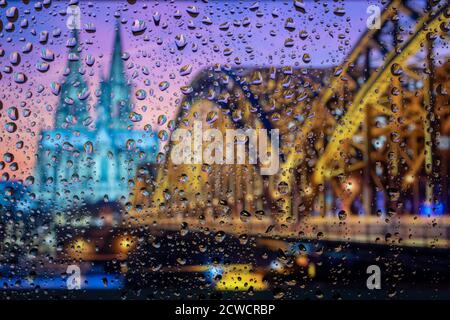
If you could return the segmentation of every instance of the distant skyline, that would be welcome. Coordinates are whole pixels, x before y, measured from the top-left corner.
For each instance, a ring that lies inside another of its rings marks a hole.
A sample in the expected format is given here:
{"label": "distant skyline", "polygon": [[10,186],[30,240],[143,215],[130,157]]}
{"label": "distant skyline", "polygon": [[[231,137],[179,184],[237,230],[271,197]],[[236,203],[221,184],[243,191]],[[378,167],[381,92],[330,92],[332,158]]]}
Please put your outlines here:
{"label": "distant skyline", "polygon": [[[182,97],[181,87],[189,84],[199,71],[216,63],[248,67],[286,66],[303,67],[326,67],[339,65],[361,35],[366,31],[367,7],[373,4],[382,6],[381,1],[327,1],[318,3],[311,1],[304,1],[305,13],[296,10],[292,1],[260,1],[252,8],[254,1],[223,1],[207,3],[187,1],[168,3],[133,1],[80,1],[81,25],[80,39],[83,49],[80,55],[85,69],[85,78],[90,88],[89,105],[93,108],[98,100],[94,93],[99,87],[100,76],[108,72],[114,34],[113,30],[117,18],[121,23],[123,47],[129,57],[126,61],[127,76],[132,82],[131,92],[135,103],[134,110],[143,116],[142,121],[134,124],[139,129],[150,123],[157,131],[156,119],[161,113],[173,119]],[[66,43],[70,32],[66,25],[67,17],[60,14],[66,11],[68,2],[52,2],[50,6],[37,11],[34,7],[35,2],[8,1],[7,7],[0,9],[0,14],[3,25],[0,35],[0,48],[6,53],[0,58],[1,86],[0,99],[4,105],[1,114],[0,143],[2,154],[8,151],[14,155],[19,167],[16,172],[6,168],[0,173],[9,172],[11,179],[22,179],[32,174],[37,137],[41,129],[51,129],[53,124],[53,117],[58,98],[51,93],[50,83],[61,80],[68,57]],[[18,131],[9,134],[4,128],[9,119],[6,111],[12,106],[18,107],[21,115],[17,121]],[[46,49],[54,53],[54,61],[49,62],[50,69],[43,73],[36,70],[36,63],[42,62],[41,51]],[[19,10],[19,15],[13,32],[6,31],[6,10],[15,6]],[[143,20],[147,26],[141,35],[133,35],[132,27],[135,20]],[[13,80],[14,72],[23,72],[29,78],[25,84],[18,84]],[[183,50],[177,50],[176,38],[182,34],[187,43]],[[49,31],[49,42],[43,45],[38,41],[41,31]],[[134,95],[138,89],[144,89],[147,94],[145,100],[137,100]],[[12,65],[10,56],[17,51],[21,58],[20,64]],[[180,75],[180,68],[186,65],[192,66],[192,72],[186,76]],[[195,17],[187,12],[188,6],[198,7],[199,14]],[[34,49],[29,53],[22,53],[22,49],[29,41]],[[96,60],[91,67],[84,62],[89,54]],[[166,80],[169,84],[167,90],[161,91],[158,84]],[[153,20],[155,12],[160,13],[160,23],[157,27]],[[285,47],[286,38],[293,38],[293,47]],[[306,52],[312,60],[305,64],[301,58]],[[97,31],[89,33],[85,24],[92,24]],[[20,24],[25,17],[28,21],[28,27],[21,29]],[[31,115],[25,118],[22,114],[24,108],[30,109]],[[21,139],[25,146],[18,151],[15,145]],[[305,30],[308,36],[303,41],[299,35],[301,30]],[[3,68],[12,66],[12,74],[5,73]],[[291,29],[285,27],[288,18],[292,18]],[[55,38],[53,33],[58,27],[62,34]],[[39,92],[38,85],[43,85],[43,91]],[[236,58],[240,58],[240,64],[236,64]]]}

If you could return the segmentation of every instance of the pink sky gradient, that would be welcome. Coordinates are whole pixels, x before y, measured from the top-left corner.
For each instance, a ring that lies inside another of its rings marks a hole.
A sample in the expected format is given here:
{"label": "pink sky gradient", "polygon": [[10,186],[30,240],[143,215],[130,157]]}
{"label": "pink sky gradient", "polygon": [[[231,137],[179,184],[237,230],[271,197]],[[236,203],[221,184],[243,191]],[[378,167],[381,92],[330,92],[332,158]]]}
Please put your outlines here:
{"label": "pink sky gradient", "polygon": [[[143,101],[135,101],[135,111],[143,115],[143,120],[135,125],[138,129],[150,123],[155,130],[162,129],[156,127],[156,118],[162,113],[173,119],[182,97],[180,87],[188,85],[199,71],[216,63],[236,65],[235,58],[240,58],[241,66],[250,67],[282,66],[319,67],[338,65],[351,50],[353,45],[366,30],[367,8],[369,4],[379,4],[379,1],[345,1],[305,2],[306,14],[296,11],[292,1],[260,1],[256,12],[249,9],[254,1],[222,1],[207,3],[186,1],[170,3],[145,2],[139,1],[132,5],[126,1],[80,1],[82,29],[86,23],[93,23],[97,30],[93,33],[81,32],[82,51],[80,57],[84,60],[89,53],[95,57],[95,63],[91,68],[85,64],[85,78],[91,89],[90,105],[93,117],[96,100],[94,92],[98,87],[100,73],[108,73],[116,16],[121,21],[123,48],[131,57],[125,62],[128,78],[133,76],[131,92],[133,97],[137,89],[145,89],[148,97]],[[0,48],[6,52],[0,59],[1,85],[0,99],[3,104],[0,120],[0,144],[2,153],[11,152],[20,168],[13,172],[6,166],[1,174],[8,172],[11,179],[21,179],[32,174],[37,138],[40,129],[51,129],[58,98],[50,92],[50,82],[61,81],[67,58],[66,43],[69,31],[65,25],[67,17],[59,14],[67,9],[67,2],[52,2],[51,7],[36,11],[32,0],[29,4],[8,1],[8,6],[0,9],[0,16],[4,26],[0,34]],[[6,110],[15,105],[21,113],[26,107],[33,112],[26,118],[22,116],[16,123],[19,129],[13,133],[6,132],[4,124],[10,121]],[[50,63],[50,70],[45,73],[37,72],[35,65],[41,60],[40,53],[45,47],[55,53],[55,60]],[[5,32],[6,10],[15,5],[20,12],[13,32]],[[135,19],[143,19],[148,27],[142,35],[134,36],[130,30]],[[14,67],[11,75],[4,72],[4,68],[11,65],[10,54],[16,51],[20,53],[21,63]],[[19,85],[12,80],[14,72],[24,72],[28,77],[28,82]],[[182,50],[176,49],[175,36],[182,34],[187,38],[187,46]],[[38,34],[45,29],[50,33],[47,45],[39,43]],[[178,74],[181,67],[188,64],[194,69],[188,77]],[[190,16],[186,10],[190,5],[196,5],[200,13],[197,17]],[[21,49],[28,41],[34,45],[31,53],[23,54]],[[295,31],[286,30],[285,23],[287,18],[293,18]],[[161,15],[161,24],[155,27],[152,17],[157,10]],[[168,81],[171,86],[165,91],[161,91],[157,85],[162,81]],[[248,27],[234,25],[234,21],[242,22],[245,17],[251,21]],[[288,49],[283,44],[288,37],[294,39],[294,46]],[[302,62],[303,53],[308,53],[312,59],[308,65]],[[28,18],[29,26],[25,29],[20,29],[20,20]],[[308,31],[308,39],[300,40],[299,33],[302,29]],[[344,8],[345,16],[334,15],[335,8]],[[58,39],[51,35],[55,28],[61,29],[61,35]],[[203,16],[208,16],[212,22],[211,26],[202,23]],[[219,26],[228,21],[230,25],[227,31],[220,30]],[[23,149],[16,149],[16,143],[21,140],[25,143]],[[223,54],[225,48],[231,48],[233,52],[229,57]],[[181,15],[180,20],[173,17],[178,9]],[[38,85],[45,86],[42,93],[37,92]],[[197,52],[193,52],[192,44],[199,46]],[[187,28],[191,20],[196,29]],[[148,69],[148,76],[143,71],[144,67]],[[279,17],[272,15],[275,9]],[[148,78],[150,86],[145,83]],[[32,34],[33,28],[37,35]]]}

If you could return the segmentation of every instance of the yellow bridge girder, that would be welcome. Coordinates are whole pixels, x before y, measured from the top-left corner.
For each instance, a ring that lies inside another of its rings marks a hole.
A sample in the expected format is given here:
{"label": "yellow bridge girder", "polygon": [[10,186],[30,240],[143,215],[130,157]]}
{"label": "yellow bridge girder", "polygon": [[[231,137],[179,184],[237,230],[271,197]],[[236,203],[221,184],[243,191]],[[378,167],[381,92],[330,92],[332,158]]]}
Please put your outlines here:
{"label": "yellow bridge girder", "polygon": [[340,170],[335,170],[330,167],[331,162],[339,158],[339,149],[342,141],[351,138],[356,132],[364,119],[365,110],[369,105],[377,103],[388,87],[393,76],[391,70],[394,65],[405,65],[408,58],[420,50],[429,32],[439,33],[441,23],[450,20],[446,15],[446,9],[442,9],[437,15],[433,16],[428,15],[422,18],[417,25],[417,32],[403,45],[399,54],[392,52],[388,54],[384,65],[372,74],[357,93],[353,102],[342,120],[336,128],[324,153],[319,159],[315,168],[313,179],[316,184],[321,184],[326,179],[342,173]]}
{"label": "yellow bridge girder", "polygon": [[[334,170],[330,166],[333,160],[338,160],[341,143],[357,132],[358,128],[364,120],[365,112],[368,105],[373,105],[377,107],[383,95],[391,82],[391,67],[395,64],[403,65],[409,57],[420,50],[421,43],[426,40],[426,35],[430,32],[440,32],[440,24],[448,22],[448,8],[444,7],[436,14],[428,14],[421,18],[416,25],[416,33],[409,38],[402,46],[399,54],[391,52],[386,56],[384,65],[371,75],[359,90],[341,122],[337,124],[330,141],[315,167],[312,182],[317,185],[323,184],[325,180],[340,174],[342,170]],[[342,89],[343,83],[342,77],[344,77],[348,69],[370,44],[371,40],[377,30],[368,30],[358,43],[350,55],[339,69],[341,74],[333,78],[331,82],[313,106],[312,111],[296,134],[295,144],[303,143],[308,133],[317,125],[318,119],[317,115],[324,110],[325,106],[335,93]],[[284,212],[284,221],[292,218],[292,199],[290,194],[282,195],[276,190],[278,184],[283,183],[288,185],[291,190],[295,169],[302,161],[304,154],[291,151],[282,166],[271,194],[274,198],[283,199],[280,211]],[[402,6],[401,1],[393,1],[384,11],[381,18],[382,25]]]}
{"label": "yellow bridge girder", "polygon": [[[343,87],[345,82],[343,79],[356,60],[360,57],[371,44],[378,30],[368,30],[365,35],[361,38],[350,55],[338,69],[339,75],[331,77],[330,84],[326,86],[317,100],[313,102],[312,108],[301,127],[295,131],[295,138],[291,136],[285,145],[281,146],[286,157],[286,161],[282,162],[279,175],[270,179],[269,188],[272,200],[282,200],[277,202],[281,215],[279,223],[295,222],[292,218],[292,197],[290,193],[281,194],[278,185],[282,182],[288,185],[291,190],[297,168],[305,156],[305,152],[297,152],[291,147],[292,139],[294,144],[299,146],[304,144],[306,138],[311,131],[318,128],[326,121],[332,121],[332,125],[335,129],[325,151],[316,164],[311,183],[318,185],[330,178],[342,173],[343,169],[336,170],[331,166],[337,159],[344,163],[339,154],[341,144],[356,133],[364,119],[366,109],[370,106],[372,110],[377,110],[381,113],[387,114],[391,111],[384,106],[387,100],[385,94],[392,82],[391,68],[394,64],[406,65],[407,59],[413,55],[421,49],[421,45],[426,39],[427,33],[439,31],[440,24],[448,21],[446,14],[447,7],[436,15],[429,14],[423,17],[416,24],[417,32],[413,35],[403,44],[398,53],[392,52],[386,55],[384,65],[371,75],[353,97],[353,102],[348,106],[347,111],[342,120],[338,124],[328,112],[326,105]],[[188,165],[185,170],[179,166],[169,165],[171,155],[169,147],[166,162],[159,166],[155,189],[150,198],[145,204],[142,211],[132,210],[129,215],[133,218],[142,218],[150,223],[158,217],[158,213],[164,212],[166,207],[159,207],[162,205],[170,207],[170,202],[165,199],[166,194],[175,194],[174,190],[179,190],[176,179],[180,172],[189,172],[189,182],[183,187],[188,199],[187,207],[195,207],[197,200],[193,195],[204,192],[203,185],[206,180],[196,178],[205,176],[201,169],[201,165]],[[392,1],[382,14],[382,24],[392,17],[402,6],[401,1]],[[202,101],[195,101],[190,110],[190,119],[194,112],[198,111]],[[311,182],[302,176],[302,184],[307,185]],[[215,104],[209,100],[210,106],[206,109],[211,110]],[[259,124],[259,119],[254,119],[254,126]],[[175,205],[173,211],[177,211],[178,205]],[[181,127],[186,127],[183,123],[179,123]],[[361,166],[357,162],[353,167]],[[172,221],[172,217],[165,217]],[[378,130],[387,130],[385,127]]]}

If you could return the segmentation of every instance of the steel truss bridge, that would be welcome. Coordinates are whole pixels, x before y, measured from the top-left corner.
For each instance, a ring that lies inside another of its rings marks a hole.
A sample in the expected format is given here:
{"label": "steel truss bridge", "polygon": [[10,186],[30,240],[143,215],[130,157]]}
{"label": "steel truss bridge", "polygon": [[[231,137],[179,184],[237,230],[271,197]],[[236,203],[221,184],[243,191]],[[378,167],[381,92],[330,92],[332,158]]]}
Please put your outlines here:
{"label": "steel truss bridge", "polygon": [[258,165],[174,164],[171,160],[172,144],[165,146],[165,156],[156,167],[140,168],[127,222],[132,225],[166,229],[192,229],[204,231],[221,231],[242,235],[258,235],[276,237],[293,237],[441,247],[450,247],[449,160],[450,110],[448,102],[450,64],[448,47],[450,12],[448,2],[435,1],[420,9],[415,7],[413,1],[392,1],[382,12],[380,29],[367,30],[341,65],[331,69],[295,69],[291,67],[259,69],[236,69],[218,65],[205,70],[192,83],[193,93],[183,100],[178,114],[170,127],[191,129],[195,120],[203,121],[203,128],[216,128],[223,132],[228,128],[248,128],[279,129],[281,137],[280,170],[276,176],[260,176]]}

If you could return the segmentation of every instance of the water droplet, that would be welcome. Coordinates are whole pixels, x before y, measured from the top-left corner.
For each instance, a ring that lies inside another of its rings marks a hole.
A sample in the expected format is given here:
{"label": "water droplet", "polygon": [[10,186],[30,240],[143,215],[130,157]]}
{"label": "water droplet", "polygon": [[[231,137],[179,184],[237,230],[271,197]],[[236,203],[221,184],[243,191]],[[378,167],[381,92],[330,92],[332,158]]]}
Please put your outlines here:
{"label": "water droplet", "polygon": [[84,144],[83,148],[84,146],[84,151],[88,154],[92,154],[94,150],[94,147],[92,142],[90,141],[88,141]]}
{"label": "water droplet", "polygon": [[230,25],[229,22],[225,22],[221,24],[220,23],[219,28],[220,30],[225,31],[229,30]]}
{"label": "water droplet", "polygon": [[287,38],[284,43],[284,46],[288,48],[293,47],[294,45],[294,40],[291,38]]}
{"label": "water droplet", "polygon": [[281,195],[284,195],[288,193],[289,191],[289,184],[287,182],[283,181],[281,181],[278,185],[278,190]]}
{"label": "water droplet", "polygon": [[126,148],[127,150],[131,150],[135,149],[136,145],[136,141],[133,139],[128,139],[126,142]]}
{"label": "water droplet", "polygon": [[180,88],[181,92],[186,95],[187,95],[193,92],[193,88],[190,86],[184,86]]}
{"label": "water droplet", "polygon": [[19,12],[18,8],[13,6],[7,9],[5,14],[7,18],[11,21],[13,21],[18,18]]}
{"label": "water droplet", "polygon": [[284,26],[286,30],[287,30],[291,32],[295,30],[295,24],[293,19],[289,17],[289,18],[286,19],[285,26]]}
{"label": "water droplet", "polygon": [[225,48],[223,52],[224,56],[229,56],[233,53],[233,49],[231,48]]}
{"label": "water droplet", "polygon": [[259,2],[254,2],[249,8],[250,11],[256,11],[258,10],[260,5]]}
{"label": "water droplet", "polygon": [[67,142],[64,142],[62,146],[63,150],[69,151],[73,151],[74,150],[74,146],[70,143],[66,141]]}
{"label": "water droplet", "polygon": [[51,81],[50,88],[52,93],[57,96],[57,94],[58,96],[61,90],[61,85],[57,82],[53,81],[52,83]]}
{"label": "water droplet", "polygon": [[403,74],[403,72],[402,68],[399,64],[395,63],[391,66],[391,73],[395,76],[399,76]]}
{"label": "water droplet", "polygon": [[162,91],[164,91],[169,88],[170,85],[168,81],[163,81],[159,83],[159,89]]}
{"label": "water droplet", "polygon": [[10,63],[13,65],[18,65],[20,63],[21,59],[20,54],[17,52],[15,51],[10,54]]}
{"label": "water droplet", "polygon": [[208,112],[206,119],[207,123],[210,123],[211,124],[215,122],[218,118],[218,113],[214,111],[209,111],[211,112]]}
{"label": "water droplet", "polygon": [[158,133],[158,138],[162,141],[167,141],[169,137],[169,135],[166,130],[160,130]]}
{"label": "water droplet", "polygon": [[342,7],[338,7],[340,8],[336,8],[333,12],[336,16],[340,16],[340,17],[345,15],[345,13],[346,13],[344,8]]}
{"label": "water droplet", "polygon": [[305,3],[304,5],[303,0],[294,0],[294,6],[296,10],[302,13],[306,13]]}
{"label": "water droplet", "polygon": [[55,55],[51,50],[47,48],[43,48],[41,51],[41,58],[46,61],[53,61],[55,57]]}
{"label": "water droplet", "polygon": [[3,156],[3,158],[6,163],[10,163],[14,161],[14,155],[8,152],[6,152]]}
{"label": "water droplet", "polygon": [[95,62],[95,57],[93,55],[89,54],[88,54],[85,59],[85,61],[88,66],[92,66]]}
{"label": "water droplet", "polygon": [[309,54],[308,53],[304,53],[302,57],[302,61],[305,63],[307,63],[311,62],[311,58]]}
{"label": "water droplet", "polygon": [[25,184],[26,186],[30,186],[34,184],[35,178],[32,176],[27,176],[25,180]]}
{"label": "water droplet", "polygon": [[129,119],[133,122],[140,122],[143,118],[143,116],[142,115],[132,111],[132,112],[129,113]]}
{"label": "water droplet", "polygon": [[211,17],[205,16],[202,18],[202,23],[206,25],[210,25],[212,24],[212,20],[209,18]]}
{"label": "water droplet", "polygon": [[180,70],[180,75],[183,76],[189,75],[192,71],[192,66],[188,64],[188,65],[183,66]]}
{"label": "water droplet", "polygon": [[96,28],[94,23],[90,22],[84,25],[85,28],[84,28],[87,33],[94,33],[96,32]]}
{"label": "water droplet", "polygon": [[160,23],[161,16],[159,12],[155,12],[153,15],[153,20],[155,25],[158,26]]}
{"label": "water droplet", "polygon": [[165,124],[167,120],[167,116],[165,115],[159,115],[157,120],[157,124],[160,125],[160,126]]}
{"label": "water droplet", "polygon": [[140,89],[136,91],[135,95],[138,100],[144,100],[147,96],[147,94],[145,90],[144,89]]}
{"label": "water droplet", "polygon": [[90,92],[88,88],[87,87],[85,88],[81,88],[83,89],[79,92],[78,92],[77,96],[79,100],[83,100],[87,99],[90,95]]}
{"label": "water droplet", "polygon": [[135,35],[135,36],[143,34],[147,27],[146,28],[146,24],[144,20],[136,19],[133,23],[133,24],[131,28],[133,35]]}
{"label": "water droplet", "polygon": [[44,61],[40,61],[36,63],[36,68],[38,71],[43,73],[48,71],[50,67],[50,65],[46,62]]}
{"label": "water droplet", "polygon": [[21,84],[26,82],[27,81],[27,77],[24,73],[20,72],[17,72],[15,73],[13,78],[16,83]]}
{"label": "water droplet", "polygon": [[31,52],[33,48],[33,46],[31,42],[29,42],[25,44],[22,48],[22,52],[26,54]]}
{"label": "water droplet", "polygon": [[185,36],[182,34],[180,34],[175,37],[175,42],[178,49],[178,50],[182,50],[187,44],[187,42]]}
{"label": "water droplet", "polygon": [[239,241],[241,245],[243,245],[247,244],[248,240],[248,236],[245,234],[241,234],[239,237]]}
{"label": "water droplet", "polygon": [[19,116],[19,112],[17,108],[15,107],[10,107],[9,109],[8,107],[7,113],[9,118],[14,121],[18,120]]}
{"label": "water droplet", "polygon": [[220,243],[221,242],[225,239],[226,235],[225,236],[225,232],[221,231],[217,231],[214,236],[215,240]]}
{"label": "water droplet", "polygon": [[199,15],[199,11],[197,7],[192,5],[191,5],[189,6],[188,6],[186,10],[188,14],[192,16],[193,17],[197,17]]}
{"label": "water droplet", "polygon": [[241,210],[240,216],[241,220],[245,222],[248,221],[251,216],[250,212],[249,212],[245,210],[243,210],[242,212]]}

